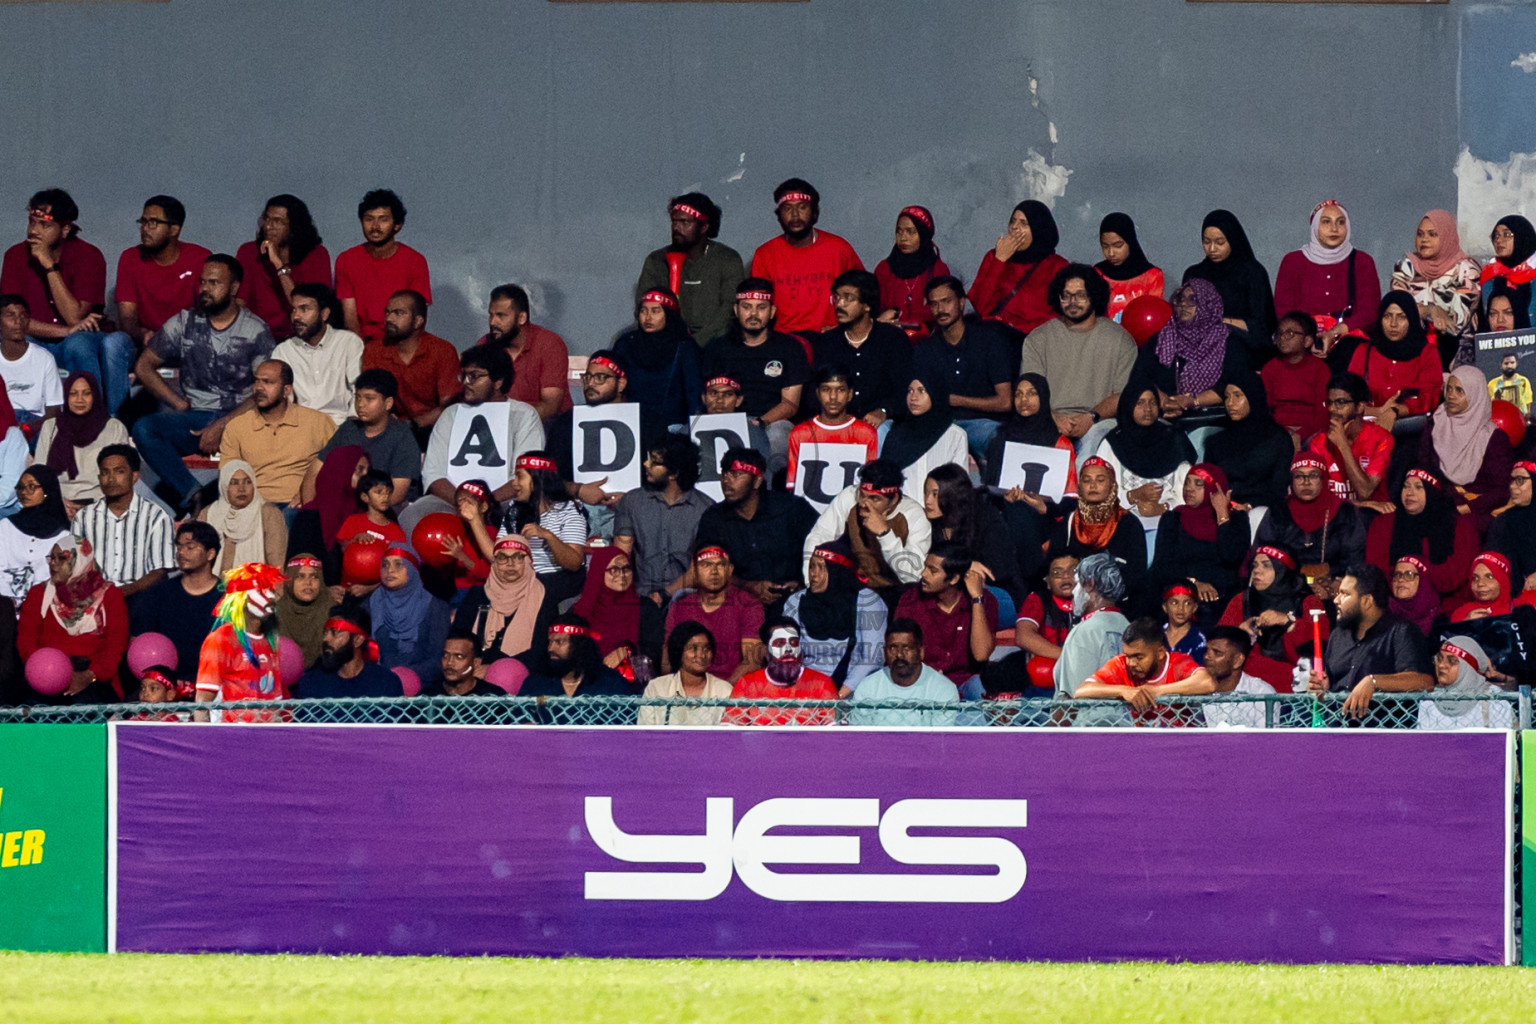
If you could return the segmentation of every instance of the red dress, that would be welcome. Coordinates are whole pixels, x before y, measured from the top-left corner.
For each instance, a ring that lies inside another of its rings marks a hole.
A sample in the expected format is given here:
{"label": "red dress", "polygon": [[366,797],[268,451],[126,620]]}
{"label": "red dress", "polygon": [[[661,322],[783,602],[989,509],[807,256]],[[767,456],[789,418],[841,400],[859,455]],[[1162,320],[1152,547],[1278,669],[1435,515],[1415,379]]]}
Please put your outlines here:
{"label": "red dress", "polygon": [[951,271],[940,258],[927,271],[912,278],[898,278],[891,272],[887,260],[881,260],[874,272],[881,285],[881,310],[895,310],[898,322],[904,324],[913,323],[922,325],[926,333],[932,329],[933,320],[926,298],[926,288],[929,282],[937,277],[950,275]]}
{"label": "red dress", "polygon": [[1418,388],[1419,394],[1403,403],[1411,414],[1425,414],[1440,405],[1443,376],[1438,349],[1432,344],[1426,344],[1416,358],[1399,363],[1379,353],[1368,343],[1362,343],[1352,355],[1348,370],[1364,377],[1369,386],[1372,405],[1380,406],[1403,389]]}
{"label": "red dress", "polygon": [[1020,264],[999,261],[990,250],[984,257],[968,295],[976,310],[984,319],[1000,321],[1025,334],[1056,316],[1048,300],[1049,287],[1056,274],[1069,263],[1057,253],[1051,253],[1038,263]]}
{"label": "red dress", "polygon": [[40,648],[54,648],[73,658],[87,658],[97,680],[109,682],[120,699],[123,695],[117,669],[128,647],[129,620],[125,602],[120,589],[114,585],[108,585],[97,613],[99,629],[71,636],[53,614],[44,614],[43,598],[47,582],[31,587],[21,605],[17,627],[17,648],[24,661]]}

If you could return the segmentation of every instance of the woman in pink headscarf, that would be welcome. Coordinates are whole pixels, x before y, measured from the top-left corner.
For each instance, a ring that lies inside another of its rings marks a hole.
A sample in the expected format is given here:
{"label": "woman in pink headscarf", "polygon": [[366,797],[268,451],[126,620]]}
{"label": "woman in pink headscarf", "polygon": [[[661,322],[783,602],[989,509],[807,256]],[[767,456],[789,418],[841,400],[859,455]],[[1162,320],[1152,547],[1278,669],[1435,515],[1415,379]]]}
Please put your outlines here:
{"label": "woman in pink headscarf", "polygon": [[1429,426],[1420,435],[1417,465],[1439,470],[1453,486],[1457,510],[1472,519],[1480,537],[1486,533],[1495,512],[1509,502],[1509,480],[1515,457],[1509,438],[1491,421],[1491,401],[1485,375],[1474,366],[1460,366],[1445,378],[1442,405],[1431,414]]}
{"label": "woman in pink headscarf", "polygon": [[1444,365],[1459,366],[1473,362],[1475,352],[1472,339],[1476,329],[1476,314],[1480,298],[1480,265],[1461,248],[1455,217],[1446,210],[1434,209],[1425,214],[1416,229],[1414,247],[1393,269],[1390,288],[1407,292],[1417,301],[1426,328],[1434,331]]}
{"label": "woman in pink headscarf", "polygon": [[1371,324],[1381,296],[1381,284],[1372,256],[1353,246],[1351,218],[1338,199],[1326,199],[1315,207],[1309,219],[1310,239],[1302,248],[1285,255],[1275,278],[1275,301],[1277,317],[1296,310],[1308,313],[1318,321],[1320,354],[1326,356],[1339,339],[1347,334],[1363,334]]}

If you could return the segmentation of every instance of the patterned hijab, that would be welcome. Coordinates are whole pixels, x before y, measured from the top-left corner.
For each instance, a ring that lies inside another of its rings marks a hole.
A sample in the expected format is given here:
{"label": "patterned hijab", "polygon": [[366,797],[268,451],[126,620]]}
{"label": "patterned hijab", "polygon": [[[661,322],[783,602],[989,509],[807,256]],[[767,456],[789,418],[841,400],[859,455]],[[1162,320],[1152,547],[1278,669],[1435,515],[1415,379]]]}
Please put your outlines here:
{"label": "patterned hijab", "polygon": [[54,618],[68,635],[77,636],[101,632],[107,626],[103,603],[110,585],[98,569],[90,541],[70,535],[59,538],[53,545],[71,554],[69,577],[63,585],[56,585],[51,578],[44,584],[43,614]]}
{"label": "patterned hijab", "polygon": [[1194,395],[1214,388],[1220,378],[1225,359],[1229,328],[1223,321],[1224,311],[1222,299],[1214,284],[1200,278],[1192,278],[1175,291],[1175,299],[1183,292],[1192,293],[1196,310],[1194,318],[1187,323],[1179,320],[1177,314],[1157,333],[1156,356],[1161,365],[1175,368],[1179,392]]}

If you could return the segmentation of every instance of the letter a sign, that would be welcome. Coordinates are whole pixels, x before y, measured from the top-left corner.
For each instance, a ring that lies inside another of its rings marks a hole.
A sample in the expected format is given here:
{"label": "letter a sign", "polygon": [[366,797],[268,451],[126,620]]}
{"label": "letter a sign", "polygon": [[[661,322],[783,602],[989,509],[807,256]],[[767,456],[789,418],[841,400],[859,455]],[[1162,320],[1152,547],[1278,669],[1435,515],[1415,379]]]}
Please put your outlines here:
{"label": "letter a sign", "polygon": [[856,482],[858,469],[869,460],[867,447],[863,444],[805,443],[799,449],[794,493],[803,497],[819,511],[824,511],[839,492]]}
{"label": "letter a sign", "polygon": [[642,457],[639,440],[640,405],[632,403],[613,403],[595,407],[579,406],[572,410],[572,437],[573,479],[577,484],[591,483],[606,479],[603,489],[611,493],[630,491],[639,488]]}
{"label": "letter a sign", "polygon": [[509,402],[498,402],[472,406],[461,406],[456,414],[450,434],[448,460],[446,470],[447,479],[455,486],[469,480],[484,480],[494,491],[513,477],[514,468],[507,449],[509,442]]}

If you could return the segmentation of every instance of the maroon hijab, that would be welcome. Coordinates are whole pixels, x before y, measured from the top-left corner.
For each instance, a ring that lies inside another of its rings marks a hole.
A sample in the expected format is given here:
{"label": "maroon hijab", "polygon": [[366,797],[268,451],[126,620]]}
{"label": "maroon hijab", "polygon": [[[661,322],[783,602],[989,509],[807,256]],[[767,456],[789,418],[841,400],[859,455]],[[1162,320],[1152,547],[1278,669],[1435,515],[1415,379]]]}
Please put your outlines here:
{"label": "maroon hijab", "polygon": [[334,449],[325,459],[316,479],[316,496],[310,506],[318,510],[324,544],[328,549],[335,546],[339,530],[347,517],[358,510],[357,496],[352,485],[352,477],[359,461],[368,454],[360,445],[346,445]]}
{"label": "maroon hijab", "polygon": [[[76,372],[69,375],[64,384],[65,404],[56,417],[56,434],[45,463],[62,477],[74,479],[79,473],[75,452],[76,447],[85,447],[96,441],[109,419],[101,389],[93,373],[87,372]],[[92,392],[92,405],[89,411],[81,416],[70,412],[67,397],[75,383],[84,380]]]}
{"label": "maroon hijab", "polygon": [[605,585],[606,570],[615,557],[623,555],[633,563],[633,557],[617,547],[596,548],[592,553],[582,593],[572,610],[587,620],[598,635],[599,650],[604,657],[617,648],[628,646],[633,653],[638,644],[640,625],[640,599],[631,574],[625,590],[613,591]]}
{"label": "maroon hijab", "polygon": [[1195,506],[1182,503],[1177,510],[1181,526],[1185,532],[1197,540],[1213,543],[1217,538],[1217,525],[1216,514],[1211,502],[1212,488],[1225,492],[1230,490],[1225,474],[1219,467],[1208,463],[1200,463],[1190,468],[1188,475],[1201,479],[1205,485],[1204,495],[1200,504]]}

